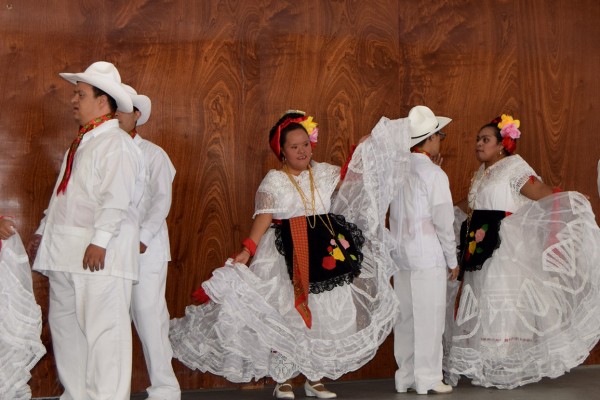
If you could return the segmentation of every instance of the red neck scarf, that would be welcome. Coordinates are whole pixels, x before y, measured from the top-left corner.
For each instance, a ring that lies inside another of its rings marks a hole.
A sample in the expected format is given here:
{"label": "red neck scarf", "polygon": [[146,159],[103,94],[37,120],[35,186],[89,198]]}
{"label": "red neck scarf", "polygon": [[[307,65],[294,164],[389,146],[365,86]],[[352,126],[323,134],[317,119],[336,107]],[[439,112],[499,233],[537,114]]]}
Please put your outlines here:
{"label": "red neck scarf", "polygon": [[423,154],[432,159],[432,158],[431,154],[419,148],[414,148],[414,149],[410,151],[413,153],[418,153]]}
{"label": "red neck scarf", "polygon": [[67,158],[67,164],[61,181],[58,187],[57,191],[57,195],[66,192],[67,185],[71,175],[73,162],[76,151],[84,135],[88,132],[97,127],[103,123],[114,118],[112,113],[107,114],[94,119],[85,125],[79,127],[79,131],[77,136],[70,146]]}
{"label": "red neck scarf", "polygon": [[130,131],[129,134],[132,138],[135,138],[136,134],[137,136],[137,131],[135,127],[134,126],[133,130]]}

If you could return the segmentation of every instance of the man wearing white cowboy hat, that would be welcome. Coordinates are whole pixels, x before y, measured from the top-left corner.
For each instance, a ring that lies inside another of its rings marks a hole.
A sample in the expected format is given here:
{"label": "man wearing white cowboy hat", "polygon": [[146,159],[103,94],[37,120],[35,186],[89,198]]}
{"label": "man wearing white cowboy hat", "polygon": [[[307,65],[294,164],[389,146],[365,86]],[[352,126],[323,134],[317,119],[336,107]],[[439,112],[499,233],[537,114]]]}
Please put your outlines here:
{"label": "man wearing white cowboy hat", "polygon": [[145,189],[140,204],[140,273],[139,282],[133,286],[131,308],[131,315],[141,341],[151,384],[147,389],[148,399],[159,400],[181,400],[181,391],[171,363],[173,354],[169,338],[169,316],[165,296],[168,261],[170,261],[170,246],[166,218],[170,209],[172,184],[175,174],[175,169],[168,156],[162,148],[140,136],[137,131],[137,127],[147,122],[151,112],[151,101],[146,95],[140,95],[130,86],[123,84],[133,103],[134,110],[130,113],[118,111],[117,116],[121,128],[130,134],[143,153],[146,169]]}
{"label": "man wearing white cowboy hat", "polygon": [[142,193],[144,172],[141,151],[118,125],[118,121],[113,118],[117,108],[127,112],[132,110],[132,100],[121,85],[120,75],[114,65],[103,61],[94,63],[82,73],[60,73],[61,77],[74,84],[74,92],[71,101],[74,117],[80,126],[77,136],[64,158],[58,179],[44,217],[29,247],[30,254],[35,255],[38,244],[39,249],[33,268],[48,276],[50,285],[49,308],[49,320],[58,374],[64,389],[61,399],[68,400],[128,400],[130,396],[132,361],[132,341],[129,311],[133,281],[138,280],[139,258],[139,227],[137,206]]}
{"label": "man wearing white cowboy hat", "polygon": [[411,157],[409,174],[397,197],[390,205],[390,230],[398,245],[398,251],[393,255],[399,270],[394,276],[394,288],[400,300],[400,315],[394,329],[394,352],[398,367],[395,376],[396,391],[403,393],[413,388],[419,394],[426,394],[429,390],[438,393],[452,392],[452,387],[442,382],[442,338],[445,322],[447,268],[451,271],[450,279],[455,280],[458,274],[455,238],[453,229],[454,213],[448,178],[441,168],[433,162],[440,155],[440,143],[445,136],[441,131],[451,120],[445,117],[436,117],[430,109],[424,106],[416,106],[409,112]]}

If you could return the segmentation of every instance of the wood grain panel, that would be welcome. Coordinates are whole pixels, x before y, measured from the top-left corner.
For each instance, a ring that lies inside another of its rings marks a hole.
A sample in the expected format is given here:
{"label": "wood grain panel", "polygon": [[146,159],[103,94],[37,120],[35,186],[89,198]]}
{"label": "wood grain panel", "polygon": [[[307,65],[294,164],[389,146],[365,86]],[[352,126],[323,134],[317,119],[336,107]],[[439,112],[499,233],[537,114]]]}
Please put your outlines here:
{"label": "wood grain panel", "polygon": [[[600,211],[600,199],[596,196],[595,167],[600,155],[595,124],[600,86],[596,78],[600,57],[600,5],[594,0],[535,2],[527,0],[440,0],[402,1],[312,0],[303,2],[266,0],[211,0],[191,2],[183,0],[119,1],[66,0],[45,6],[34,0],[1,3],[0,9],[0,213],[14,215],[25,241],[35,229],[50,196],[63,155],[75,133],[69,102],[72,87],[56,74],[80,71],[101,58],[117,64],[123,79],[153,100],[153,115],[139,133],[166,149],[177,169],[172,210],[169,216],[173,258],[168,279],[167,300],[172,317],[180,317],[191,300],[190,293],[237,248],[250,229],[255,190],[268,170],[279,166],[267,145],[269,128],[287,108],[305,109],[320,123],[321,137],[314,158],[342,165],[349,147],[370,130],[382,115],[394,118],[405,116],[414,104],[427,104],[437,113],[453,118],[443,149],[455,201],[465,197],[477,163],[473,154],[474,138],[479,127],[503,111],[513,113],[522,120],[523,136],[517,149],[549,183],[589,194],[597,216]],[[51,349],[51,340],[46,319],[48,288],[45,277],[34,273],[35,294],[44,314],[43,340],[49,352],[34,369],[31,384],[35,397],[60,394]],[[390,378],[396,369],[389,337],[373,361],[342,379]],[[177,375],[184,389],[236,386],[221,378],[191,370],[174,361]],[[148,384],[141,348],[135,342],[133,392],[141,392]],[[600,349],[595,350],[586,362],[600,364]],[[273,383],[263,380],[243,387],[249,388]]]}
{"label": "wood grain panel", "polygon": [[438,114],[450,117],[454,120],[445,130],[449,135],[443,145],[444,167],[451,180],[453,198],[458,202],[466,197],[472,176],[478,165],[474,155],[475,137],[479,128],[504,110],[514,108],[517,87],[515,81],[517,70],[514,54],[516,40],[513,27],[507,22],[513,13],[509,2],[504,8],[489,2],[466,2],[424,1],[405,4],[402,15],[400,38],[405,68],[402,73],[406,89],[403,93],[402,103],[408,108],[415,104],[426,104]]}

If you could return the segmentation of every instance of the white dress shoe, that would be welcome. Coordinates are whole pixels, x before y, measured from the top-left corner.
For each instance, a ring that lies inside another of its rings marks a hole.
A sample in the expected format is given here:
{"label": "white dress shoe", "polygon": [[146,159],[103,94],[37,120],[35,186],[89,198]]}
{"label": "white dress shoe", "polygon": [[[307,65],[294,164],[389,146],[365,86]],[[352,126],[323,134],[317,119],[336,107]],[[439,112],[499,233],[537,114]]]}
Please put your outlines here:
{"label": "white dress shoe", "polygon": [[451,393],[453,391],[453,387],[450,385],[448,385],[440,381],[433,389],[430,390],[433,392],[439,394]]}
{"label": "white dress shoe", "polygon": [[337,394],[327,390],[321,382],[316,383],[311,385],[307,380],[304,385],[305,393],[307,397],[315,397],[323,399],[328,399],[337,398]]}
{"label": "white dress shoe", "polygon": [[[277,399],[293,399],[295,398],[294,394],[292,390],[292,386],[288,383],[284,383],[282,384],[277,384],[273,392],[273,396]],[[284,387],[287,388],[291,389],[288,391],[283,391],[280,389]]]}
{"label": "white dress shoe", "polygon": [[[444,394],[451,393],[453,390],[452,386],[445,384],[444,383],[440,381],[435,387],[429,390],[430,391],[436,394]],[[418,395],[419,394],[427,394],[428,392],[427,390],[423,391],[417,390]]]}

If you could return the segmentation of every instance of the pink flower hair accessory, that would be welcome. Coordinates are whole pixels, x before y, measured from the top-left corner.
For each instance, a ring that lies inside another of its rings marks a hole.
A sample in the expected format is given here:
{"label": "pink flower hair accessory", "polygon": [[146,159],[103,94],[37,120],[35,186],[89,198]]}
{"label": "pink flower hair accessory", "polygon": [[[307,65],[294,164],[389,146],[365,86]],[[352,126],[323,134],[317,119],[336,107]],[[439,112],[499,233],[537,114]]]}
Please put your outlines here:
{"label": "pink flower hair accessory", "polygon": [[520,138],[521,134],[519,129],[520,125],[520,120],[514,120],[512,116],[505,114],[501,115],[501,120],[498,124],[498,128],[500,129],[500,133],[503,138],[508,137],[514,140]]}

